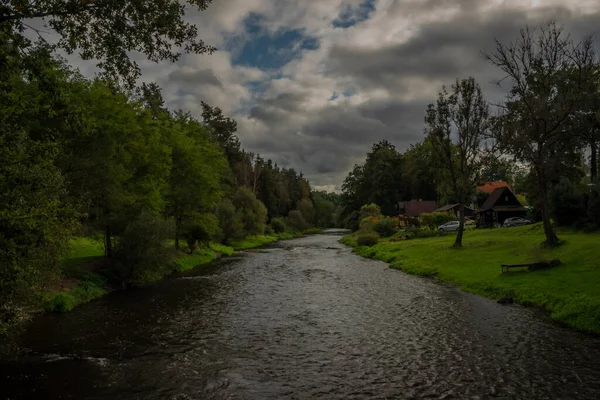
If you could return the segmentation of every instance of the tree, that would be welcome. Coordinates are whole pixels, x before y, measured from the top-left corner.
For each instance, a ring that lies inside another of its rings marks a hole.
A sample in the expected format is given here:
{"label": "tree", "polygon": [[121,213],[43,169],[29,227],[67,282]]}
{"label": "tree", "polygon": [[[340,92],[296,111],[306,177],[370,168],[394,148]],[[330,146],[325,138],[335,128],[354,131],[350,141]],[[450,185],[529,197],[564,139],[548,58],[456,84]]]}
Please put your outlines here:
{"label": "tree", "polygon": [[213,107],[203,101],[201,102],[202,110],[202,116],[204,124],[209,127],[209,128],[225,153],[230,165],[232,169],[236,172],[237,164],[242,161],[242,152],[240,148],[240,143],[238,138],[235,134],[237,130],[237,122],[231,118],[224,116],[222,110],[218,107]]}
{"label": "tree", "polygon": [[555,246],[559,241],[551,224],[548,203],[548,174],[552,164],[572,151],[576,145],[574,142],[575,136],[569,126],[577,112],[583,109],[585,100],[583,95],[595,73],[594,63],[595,59],[591,37],[586,37],[580,41],[574,41],[557,23],[551,22],[537,32],[529,28],[522,29],[519,37],[516,41],[504,44],[497,39],[495,50],[485,54],[486,58],[505,73],[504,79],[509,79],[512,83],[503,112],[495,120],[494,135],[500,146],[518,160],[531,166],[538,180],[539,201],[546,238],[544,244],[548,246]]}
{"label": "tree", "polygon": [[196,220],[205,221],[203,214],[211,212],[224,195],[224,191],[221,182],[230,172],[225,156],[216,143],[212,140],[206,128],[198,122],[187,115],[178,113],[168,131],[172,165],[169,180],[169,191],[167,197],[167,213],[175,219],[175,247],[179,250],[179,241],[184,226],[193,227],[197,233],[199,222],[193,222]]}
{"label": "tree", "polygon": [[466,202],[474,192],[476,186],[480,179],[483,148],[483,142],[487,134],[489,115],[489,106],[483,95],[480,87],[473,77],[456,81],[452,88],[453,93],[449,94],[444,87],[436,103],[428,106],[425,120],[428,126],[427,135],[445,170],[444,174],[447,180],[449,193],[456,198],[459,204],[459,228],[454,247],[461,247],[465,220],[464,210]]}
{"label": "tree", "polygon": [[404,177],[406,194],[404,200],[418,199],[429,200],[435,200],[439,198],[439,194],[437,190],[439,176],[436,166],[436,155],[432,147],[430,140],[426,139],[424,141],[413,145],[404,153]]}
{"label": "tree", "polygon": [[341,204],[343,209],[342,216],[346,220],[352,215],[356,216],[363,204],[375,203],[380,207],[383,214],[390,216],[396,214],[396,202],[407,196],[407,187],[405,183],[403,171],[404,163],[402,154],[398,152],[394,146],[385,139],[372,146],[371,152],[368,152],[364,165],[356,165],[346,178],[342,186]]}
{"label": "tree", "polygon": [[[140,74],[140,70],[136,62],[131,60],[129,54],[133,52],[140,52],[153,61],[169,60],[173,62],[179,59],[183,53],[212,53],[215,49],[197,38],[198,28],[194,23],[185,20],[186,5],[177,0],[146,1],[142,0],[55,0],[51,1],[7,0],[0,6],[0,28],[14,38],[22,37],[20,33],[27,29],[35,30],[42,39],[42,30],[33,28],[30,20],[41,19],[46,30],[51,29],[58,35],[58,41],[54,47],[60,48],[71,54],[77,51],[84,60],[99,60],[98,66],[113,78],[120,76],[132,87]],[[186,0],[187,5],[203,11],[207,8],[212,0]],[[26,47],[28,42],[21,42]]]}
{"label": "tree", "polygon": [[23,312],[45,285],[52,282],[59,272],[59,261],[67,249],[68,238],[76,226],[76,212],[68,201],[67,184],[57,164],[62,149],[57,140],[64,122],[64,95],[69,91],[66,76],[59,63],[52,60],[47,49],[38,47],[25,54],[20,53],[19,49],[0,40],[0,106],[3,111],[0,115],[0,336],[9,325],[23,317]]}
{"label": "tree", "polygon": [[332,193],[328,193],[321,191],[313,191],[311,194],[312,201],[314,208],[314,225],[321,228],[330,228],[334,226],[334,215],[337,203],[338,194]]}

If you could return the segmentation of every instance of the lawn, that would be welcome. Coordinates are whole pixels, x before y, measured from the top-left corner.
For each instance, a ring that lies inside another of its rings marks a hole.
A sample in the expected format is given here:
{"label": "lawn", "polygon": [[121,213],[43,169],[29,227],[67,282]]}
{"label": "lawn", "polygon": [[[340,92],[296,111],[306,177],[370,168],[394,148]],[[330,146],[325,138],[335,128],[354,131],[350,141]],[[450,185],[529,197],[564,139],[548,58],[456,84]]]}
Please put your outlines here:
{"label": "lawn", "polygon": [[[406,273],[425,276],[434,276],[438,279],[458,286],[463,290],[493,298],[500,298],[509,294],[518,304],[540,306],[548,310],[554,320],[583,331],[600,333],[600,233],[589,234],[571,231],[559,231],[559,236],[564,242],[561,246],[551,249],[543,249],[539,246],[544,237],[541,225],[532,225],[523,227],[467,231],[464,238],[464,247],[460,249],[451,249],[456,235],[400,241],[383,240],[371,247],[357,247],[353,235],[344,238],[341,242],[354,247],[358,254],[390,263],[391,267],[400,269]],[[546,270],[501,273],[500,265],[504,263],[516,263],[558,258],[564,263],[560,266]]]}

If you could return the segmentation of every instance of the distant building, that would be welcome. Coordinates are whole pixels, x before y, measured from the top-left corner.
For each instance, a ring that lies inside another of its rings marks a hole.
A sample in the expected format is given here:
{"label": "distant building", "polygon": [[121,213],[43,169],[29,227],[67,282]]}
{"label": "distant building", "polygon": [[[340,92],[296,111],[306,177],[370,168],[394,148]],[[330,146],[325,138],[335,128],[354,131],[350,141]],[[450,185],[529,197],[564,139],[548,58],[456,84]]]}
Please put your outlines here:
{"label": "distant building", "polygon": [[410,200],[412,201],[397,202],[397,207],[398,215],[402,215],[410,217],[418,217],[424,213],[432,213],[436,210],[437,206],[435,201]]}
{"label": "distant building", "polygon": [[497,182],[486,182],[482,185],[481,186],[477,186],[476,190],[479,191],[489,194],[490,194],[496,190],[496,189],[506,187],[510,189],[508,190],[513,190],[507,182],[499,181],[495,181]]}
{"label": "distant building", "polygon": [[496,188],[490,195],[480,209],[476,212],[479,217],[479,225],[485,227],[491,227],[497,224],[502,224],[507,218],[516,217],[522,217],[526,215],[527,210],[520,202],[508,186]]}
{"label": "distant building", "polygon": [[[458,219],[459,213],[459,204],[449,204],[435,210],[434,212],[453,212],[457,217]],[[465,217],[472,217],[475,213],[477,211],[469,207],[465,206],[464,209],[465,213]]]}

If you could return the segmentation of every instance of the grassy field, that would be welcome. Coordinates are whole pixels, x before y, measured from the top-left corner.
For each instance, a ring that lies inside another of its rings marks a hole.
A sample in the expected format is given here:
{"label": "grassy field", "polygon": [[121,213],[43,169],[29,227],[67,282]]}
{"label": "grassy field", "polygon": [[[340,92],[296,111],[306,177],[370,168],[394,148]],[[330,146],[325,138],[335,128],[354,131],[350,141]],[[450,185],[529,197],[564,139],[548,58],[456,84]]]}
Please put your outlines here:
{"label": "grassy field", "polygon": [[[425,276],[434,276],[441,281],[457,285],[463,290],[493,298],[500,298],[506,295],[511,296],[519,304],[544,307],[554,320],[582,331],[600,333],[600,233],[588,234],[570,231],[559,231],[559,236],[564,242],[561,246],[551,249],[543,249],[539,246],[544,237],[542,228],[539,224],[523,227],[467,231],[465,235],[463,249],[451,249],[455,235],[399,241],[384,239],[372,247],[357,247],[354,234],[343,238],[342,243],[352,246],[359,255],[384,261],[393,267],[410,274]],[[504,263],[519,263],[559,258],[564,263],[554,269],[516,272],[502,274],[500,265]]]}

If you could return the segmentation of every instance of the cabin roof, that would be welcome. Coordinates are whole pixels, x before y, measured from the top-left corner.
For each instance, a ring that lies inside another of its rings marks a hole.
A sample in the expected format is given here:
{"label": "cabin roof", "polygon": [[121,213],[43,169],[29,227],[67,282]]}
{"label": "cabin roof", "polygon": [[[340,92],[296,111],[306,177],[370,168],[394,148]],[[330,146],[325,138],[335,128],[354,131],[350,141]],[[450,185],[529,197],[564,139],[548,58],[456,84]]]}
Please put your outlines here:
{"label": "cabin roof", "polygon": [[[439,208],[434,211],[435,212],[446,212],[451,210],[458,206],[459,206],[458,202],[457,204],[449,204]],[[465,209],[468,210],[474,211],[475,210],[467,206],[465,206]]]}
{"label": "cabin roof", "polygon": [[486,182],[482,185],[477,187],[476,190],[479,191],[490,194],[494,192],[495,189],[506,187],[510,189],[511,189],[508,183],[506,182],[501,181],[497,181],[495,182]]}

